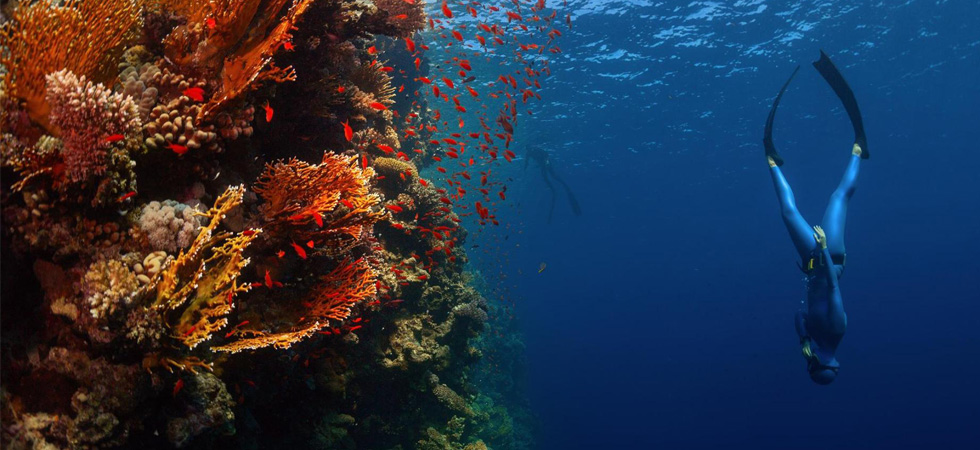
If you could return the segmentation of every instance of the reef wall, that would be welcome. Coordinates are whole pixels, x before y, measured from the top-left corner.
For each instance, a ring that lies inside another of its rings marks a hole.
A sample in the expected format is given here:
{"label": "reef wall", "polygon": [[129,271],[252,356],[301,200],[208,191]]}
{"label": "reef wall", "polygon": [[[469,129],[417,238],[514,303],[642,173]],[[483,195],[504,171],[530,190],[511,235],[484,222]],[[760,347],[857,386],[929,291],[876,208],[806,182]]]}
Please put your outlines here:
{"label": "reef wall", "polygon": [[[452,196],[418,171],[457,141],[434,137],[441,115],[420,94],[433,63],[411,38],[424,28],[444,28],[428,17],[422,0],[216,0],[205,2],[182,0],[44,0],[7,3],[0,28],[2,212],[2,437],[4,448],[304,448],[435,449],[530,448],[530,414],[507,409],[505,397],[519,398],[512,386],[493,392],[508,376],[483,361],[486,350],[508,339],[508,358],[520,354],[519,344],[499,333],[496,341],[486,335],[489,305],[465,271],[463,215],[495,223],[486,198],[471,209],[456,203],[466,193],[459,181]],[[517,118],[510,94],[497,123],[506,128]],[[484,144],[484,161],[497,161],[497,147]],[[474,78],[459,61],[458,84]],[[435,8],[448,20],[453,13],[444,2]],[[493,143],[484,118],[484,130],[475,136]],[[494,134],[510,144],[514,130]],[[464,171],[446,175],[452,179],[471,179]]]}

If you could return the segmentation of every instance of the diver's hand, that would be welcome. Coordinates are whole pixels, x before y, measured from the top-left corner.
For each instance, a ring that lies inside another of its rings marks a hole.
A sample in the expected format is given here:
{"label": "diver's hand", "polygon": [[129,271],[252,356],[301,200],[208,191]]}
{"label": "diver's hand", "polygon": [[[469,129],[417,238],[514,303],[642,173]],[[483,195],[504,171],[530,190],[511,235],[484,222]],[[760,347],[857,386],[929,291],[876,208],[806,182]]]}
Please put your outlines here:
{"label": "diver's hand", "polygon": [[814,226],[815,234],[814,232],[813,236],[819,245],[820,243],[821,249],[827,249],[827,242],[826,235],[822,227],[818,225],[819,226]]}

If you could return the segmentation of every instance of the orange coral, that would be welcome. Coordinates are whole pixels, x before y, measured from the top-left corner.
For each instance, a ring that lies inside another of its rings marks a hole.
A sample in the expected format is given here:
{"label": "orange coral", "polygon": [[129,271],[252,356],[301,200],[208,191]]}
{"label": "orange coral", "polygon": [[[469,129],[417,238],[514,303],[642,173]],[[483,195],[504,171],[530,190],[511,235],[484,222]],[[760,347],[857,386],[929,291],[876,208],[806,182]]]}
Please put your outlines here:
{"label": "orange coral", "polygon": [[[201,229],[197,237],[186,252],[182,251],[176,259],[170,261],[151,281],[141,293],[153,298],[152,307],[164,311],[179,311],[179,316],[171,328],[179,341],[191,349],[228,324],[226,316],[233,309],[233,298],[237,293],[248,291],[250,285],[237,283],[241,271],[250,261],[242,255],[246,249],[262,230],[251,230],[247,233],[215,232],[224,217],[241,203],[244,190],[242,186],[228,188],[216,201],[215,205],[202,215],[209,219],[209,223]],[[188,306],[180,309],[189,300]]]}
{"label": "orange coral", "polygon": [[212,76],[218,81],[214,93],[201,110],[198,119],[209,117],[242,94],[256,87],[258,82],[269,80],[281,82],[295,79],[295,73],[291,67],[279,68],[272,62],[272,55],[284,44],[292,39],[291,30],[295,29],[295,24],[309,7],[313,0],[295,0],[284,17],[273,27],[274,22],[287,0],[217,0],[209,3],[207,7],[186,11],[188,23],[175,29],[165,40],[165,52],[170,60],[182,66],[189,66]]}
{"label": "orange coral", "polygon": [[269,333],[253,329],[239,329],[237,333],[241,338],[228,344],[211,348],[216,351],[235,353],[244,350],[251,350],[271,346],[281,349],[289,348],[292,344],[308,337],[329,325],[330,321],[343,321],[348,317],[353,306],[367,299],[372,298],[377,294],[375,273],[365,261],[359,260],[352,263],[345,262],[325,276],[321,280],[308,294],[304,303],[308,307],[302,311],[303,316],[293,328],[287,331]]}
{"label": "orange coral", "polygon": [[364,228],[372,225],[384,214],[375,208],[381,202],[378,196],[369,192],[369,180],[375,175],[372,168],[358,166],[358,157],[347,157],[325,153],[321,163],[314,165],[294,159],[267,165],[254,190],[267,202],[261,208],[263,226],[274,236],[287,237],[301,241],[313,240],[330,255],[342,255],[353,246],[361,236]]}
{"label": "orange coral", "polygon": [[39,0],[33,3],[23,2],[14,8],[9,21],[0,27],[0,66],[4,66],[3,81],[8,93],[24,101],[29,115],[34,121],[49,129],[48,114],[50,107],[45,101],[45,75],[64,69],[101,81],[109,81],[101,76],[116,68],[112,64],[113,49],[120,48],[129,33],[140,20],[141,2],[137,0],[108,0],[92,1],[70,0]]}

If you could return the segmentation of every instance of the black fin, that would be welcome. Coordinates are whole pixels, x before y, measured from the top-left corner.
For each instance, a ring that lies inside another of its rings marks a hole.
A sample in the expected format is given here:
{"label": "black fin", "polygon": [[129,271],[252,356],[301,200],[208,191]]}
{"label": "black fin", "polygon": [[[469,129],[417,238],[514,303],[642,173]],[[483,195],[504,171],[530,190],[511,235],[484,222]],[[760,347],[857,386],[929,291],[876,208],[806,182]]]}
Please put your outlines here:
{"label": "black fin", "polygon": [[764,144],[766,156],[773,159],[777,166],[782,166],[784,161],[777,152],[772,140],[772,128],[775,115],[777,109],[782,96],[790,83],[801,67],[797,66],[789,78],[784,84],[775,99],[768,116],[765,127],[764,136]]}
{"label": "black fin", "polygon": [[861,114],[855,97],[851,89],[837,68],[823,50],[820,50],[820,60],[813,63],[813,65],[825,80],[832,88],[841,101],[849,117],[855,132],[855,143],[861,147],[862,153],[861,155],[862,159],[869,159],[869,152]]}

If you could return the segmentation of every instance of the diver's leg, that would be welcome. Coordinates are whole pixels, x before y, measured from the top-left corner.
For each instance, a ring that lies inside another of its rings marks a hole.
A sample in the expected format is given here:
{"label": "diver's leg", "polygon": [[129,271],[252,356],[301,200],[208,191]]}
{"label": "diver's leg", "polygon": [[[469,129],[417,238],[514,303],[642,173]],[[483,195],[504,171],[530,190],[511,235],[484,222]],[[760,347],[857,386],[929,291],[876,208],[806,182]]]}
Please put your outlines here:
{"label": "diver's leg", "polygon": [[855,191],[862,154],[861,149],[856,143],[852,150],[852,155],[840,184],[831,196],[828,206],[822,221],[822,226],[827,236],[827,246],[831,255],[840,259],[845,255],[844,235],[847,207],[849,201]]}
{"label": "diver's leg", "polygon": [[574,214],[577,216],[581,216],[581,210],[580,206],[570,188],[555,172],[553,168],[550,164],[548,171],[552,178],[560,184],[564,189],[568,198],[569,202]]}
{"label": "diver's leg", "polygon": [[556,192],[553,185],[549,179],[547,170],[545,165],[543,163],[541,166],[541,173],[542,179],[546,184],[551,194],[551,202],[548,215],[548,219],[547,223],[551,223],[553,212],[555,206],[556,200]]}
{"label": "diver's leg", "polygon": [[799,212],[795,203],[795,198],[789,185],[775,161],[770,157],[768,159],[772,178],[779,202],[783,220],[802,261],[807,261],[815,244],[812,229]]}

